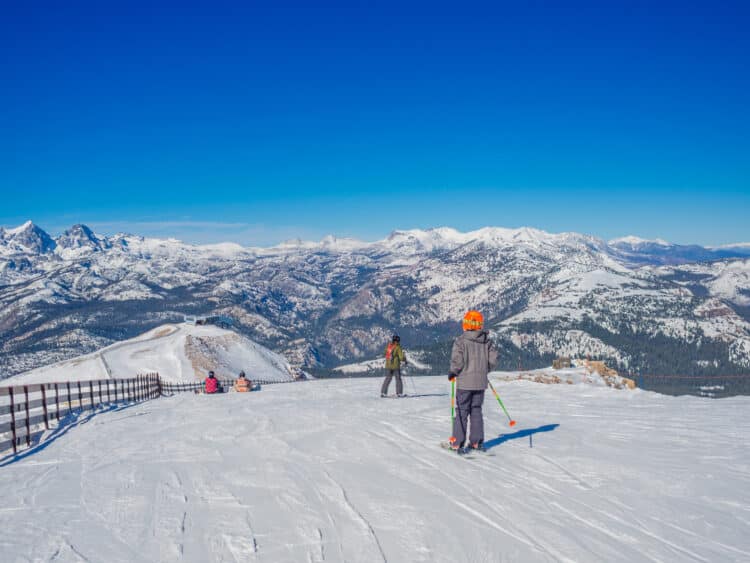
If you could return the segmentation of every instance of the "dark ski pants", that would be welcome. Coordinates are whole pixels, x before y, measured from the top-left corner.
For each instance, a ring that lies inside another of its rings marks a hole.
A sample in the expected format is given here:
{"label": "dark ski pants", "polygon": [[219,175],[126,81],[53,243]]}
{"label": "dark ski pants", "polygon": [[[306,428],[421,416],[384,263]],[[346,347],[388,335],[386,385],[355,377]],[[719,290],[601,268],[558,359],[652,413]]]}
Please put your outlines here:
{"label": "dark ski pants", "polygon": [[396,393],[399,395],[403,394],[403,384],[400,369],[394,370],[386,370],[386,376],[381,389],[381,394],[387,394],[390,383],[395,374],[396,380]]}
{"label": "dark ski pants", "polygon": [[456,416],[454,421],[453,434],[459,447],[463,447],[466,439],[466,430],[470,418],[470,435],[469,440],[471,444],[484,443],[484,429],[482,407],[485,391],[483,390],[466,390],[458,389],[456,399]]}

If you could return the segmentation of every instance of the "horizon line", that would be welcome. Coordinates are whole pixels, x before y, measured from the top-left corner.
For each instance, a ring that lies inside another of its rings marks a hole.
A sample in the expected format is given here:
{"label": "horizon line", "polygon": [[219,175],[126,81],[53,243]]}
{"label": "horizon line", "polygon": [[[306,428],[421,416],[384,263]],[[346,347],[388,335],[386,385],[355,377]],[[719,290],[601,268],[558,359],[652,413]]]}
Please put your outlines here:
{"label": "horizon line", "polygon": [[[225,244],[232,244],[245,248],[260,248],[265,249],[294,244],[301,245],[320,245],[330,240],[337,241],[348,241],[365,245],[376,244],[387,240],[395,234],[424,233],[443,231],[451,231],[458,235],[468,236],[478,234],[482,231],[506,231],[510,233],[517,233],[525,230],[551,236],[575,235],[593,238],[605,243],[623,242],[650,243],[666,246],[696,246],[708,249],[715,249],[750,246],[750,242],[742,241],[711,245],[699,243],[675,243],[659,237],[653,238],[646,238],[631,234],[611,238],[607,238],[580,231],[570,230],[555,232],[528,225],[516,227],[507,227],[496,225],[486,225],[475,229],[463,230],[447,225],[425,228],[393,228],[384,237],[372,239],[346,235],[338,235],[332,232],[312,237],[309,229],[292,226],[270,226],[260,223],[178,220],[160,221],[112,221],[76,222],[69,226],[53,225],[49,230],[30,219],[16,226],[0,225],[0,230],[13,231],[30,224],[36,226],[54,238],[61,236],[64,232],[78,225],[86,226],[99,236],[110,237],[120,235],[140,237],[146,239],[169,241],[175,241],[192,246],[213,246]],[[224,239],[208,242],[186,240],[183,235],[188,233],[178,233],[182,229],[194,229],[201,230],[214,229],[220,231],[235,230],[233,234],[240,238],[244,235],[275,235],[287,234],[286,238],[274,237],[279,241],[274,243],[256,243],[244,244],[236,240]],[[138,234],[137,229],[153,230],[175,229],[174,235]]]}

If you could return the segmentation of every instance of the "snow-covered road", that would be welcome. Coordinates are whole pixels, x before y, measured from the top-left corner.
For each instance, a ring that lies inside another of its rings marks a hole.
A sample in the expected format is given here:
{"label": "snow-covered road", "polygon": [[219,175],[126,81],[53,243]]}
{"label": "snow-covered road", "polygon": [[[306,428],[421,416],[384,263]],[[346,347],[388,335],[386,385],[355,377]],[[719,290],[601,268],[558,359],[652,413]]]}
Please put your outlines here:
{"label": "snow-covered road", "polygon": [[212,396],[182,395],[96,415],[67,430],[33,454],[0,466],[0,548],[3,562],[52,561],[132,562],[137,561],[393,562],[604,561],[750,561],[750,453],[747,415],[750,397],[712,400],[568,385],[548,386],[526,382],[502,383],[497,387],[518,424],[512,431],[490,395],[486,400],[485,415],[491,458],[460,460],[436,446],[448,433],[449,401],[444,378],[418,378],[419,395],[400,400],[378,398],[379,379],[317,381],[266,387],[259,393]]}

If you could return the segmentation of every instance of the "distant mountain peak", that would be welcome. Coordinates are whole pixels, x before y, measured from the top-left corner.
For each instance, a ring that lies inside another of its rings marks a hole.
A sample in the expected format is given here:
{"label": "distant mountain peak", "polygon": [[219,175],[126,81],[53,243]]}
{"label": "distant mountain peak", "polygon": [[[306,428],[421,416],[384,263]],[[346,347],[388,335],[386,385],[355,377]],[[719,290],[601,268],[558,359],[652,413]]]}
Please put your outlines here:
{"label": "distant mountain peak", "polygon": [[74,258],[92,252],[100,251],[111,246],[104,241],[106,240],[98,238],[89,227],[83,224],[76,224],[66,231],[56,239],[57,247],[57,253],[66,258]]}
{"label": "distant mountain peak", "polygon": [[42,229],[29,220],[17,227],[4,230],[2,234],[2,240],[9,251],[16,254],[43,254],[54,250],[56,244],[54,240]]}
{"label": "distant mountain peak", "polygon": [[21,225],[17,227],[5,230],[6,235],[13,236],[21,233],[31,229],[38,228],[31,220],[28,220]]}

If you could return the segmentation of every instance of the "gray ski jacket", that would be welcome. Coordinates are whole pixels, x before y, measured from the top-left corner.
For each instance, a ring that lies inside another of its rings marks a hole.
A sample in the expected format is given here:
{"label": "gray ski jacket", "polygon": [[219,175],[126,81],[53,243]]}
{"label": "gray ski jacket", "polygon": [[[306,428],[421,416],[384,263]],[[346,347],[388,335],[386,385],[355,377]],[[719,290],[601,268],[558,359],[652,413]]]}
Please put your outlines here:
{"label": "gray ski jacket", "polygon": [[488,335],[485,331],[476,330],[474,331],[466,331],[455,339],[452,350],[450,366],[450,373],[457,375],[457,388],[465,390],[485,390],[489,384],[487,374],[498,365],[498,353]]}

